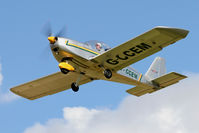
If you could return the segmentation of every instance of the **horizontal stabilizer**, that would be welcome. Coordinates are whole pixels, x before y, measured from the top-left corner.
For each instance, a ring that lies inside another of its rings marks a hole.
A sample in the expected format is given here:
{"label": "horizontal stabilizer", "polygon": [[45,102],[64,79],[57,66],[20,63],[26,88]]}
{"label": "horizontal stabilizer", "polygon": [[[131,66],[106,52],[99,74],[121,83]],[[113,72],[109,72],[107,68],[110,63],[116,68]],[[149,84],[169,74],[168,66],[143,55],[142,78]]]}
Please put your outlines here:
{"label": "horizontal stabilizer", "polygon": [[147,93],[151,93],[166,87],[174,84],[185,78],[187,78],[187,76],[182,75],[175,72],[170,72],[172,73],[167,74],[153,80],[152,79],[153,86],[149,85],[144,87],[142,86],[137,86],[126,91],[129,93],[136,96],[141,96]]}

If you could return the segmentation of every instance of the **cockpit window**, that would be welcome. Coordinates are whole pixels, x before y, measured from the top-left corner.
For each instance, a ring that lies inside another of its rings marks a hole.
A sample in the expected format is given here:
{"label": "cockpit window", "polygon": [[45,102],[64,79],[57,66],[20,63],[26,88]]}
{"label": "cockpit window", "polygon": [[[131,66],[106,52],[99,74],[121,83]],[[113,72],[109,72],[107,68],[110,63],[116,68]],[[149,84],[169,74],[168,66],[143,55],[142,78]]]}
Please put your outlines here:
{"label": "cockpit window", "polygon": [[108,45],[101,41],[94,40],[90,40],[92,41],[88,41],[84,43],[89,47],[87,48],[91,48],[96,51],[101,53],[102,52],[109,50],[110,48]]}

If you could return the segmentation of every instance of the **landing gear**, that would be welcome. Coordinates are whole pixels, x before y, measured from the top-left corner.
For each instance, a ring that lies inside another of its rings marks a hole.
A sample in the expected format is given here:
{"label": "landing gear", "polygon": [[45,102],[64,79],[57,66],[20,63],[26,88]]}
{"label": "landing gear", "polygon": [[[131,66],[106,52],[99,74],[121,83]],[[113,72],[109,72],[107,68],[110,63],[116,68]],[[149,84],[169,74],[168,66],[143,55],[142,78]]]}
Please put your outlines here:
{"label": "landing gear", "polygon": [[79,83],[83,74],[84,75],[86,74],[82,72],[80,72],[80,74],[78,78],[77,77],[77,81],[72,83],[71,86],[72,90],[75,92],[77,92],[79,89]]}
{"label": "landing gear", "polygon": [[73,82],[71,85],[72,90],[75,92],[77,92],[79,89],[79,85],[78,87],[77,83]]}
{"label": "landing gear", "polygon": [[108,79],[110,79],[112,77],[112,73],[110,69],[105,69],[104,72],[104,76]]}
{"label": "landing gear", "polygon": [[68,69],[62,68],[60,69],[63,74],[66,74],[70,71]]}
{"label": "landing gear", "polygon": [[110,79],[112,76],[112,71],[109,69],[104,69],[106,68],[102,65],[97,65],[105,71],[103,72],[105,77],[108,79]]}

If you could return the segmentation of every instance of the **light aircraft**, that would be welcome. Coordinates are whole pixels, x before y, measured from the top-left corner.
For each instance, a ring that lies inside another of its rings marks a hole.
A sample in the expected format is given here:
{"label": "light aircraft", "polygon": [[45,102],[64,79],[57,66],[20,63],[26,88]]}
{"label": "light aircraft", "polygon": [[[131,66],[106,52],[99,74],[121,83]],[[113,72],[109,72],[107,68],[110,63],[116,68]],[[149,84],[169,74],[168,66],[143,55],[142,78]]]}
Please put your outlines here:
{"label": "light aircraft", "polygon": [[49,34],[48,39],[50,43],[50,47],[55,58],[59,64],[60,71],[50,75],[29,82],[15,87],[11,88],[11,91],[16,94],[25,98],[32,100],[57,93],[71,88],[75,92],[79,91],[79,86],[86,83],[96,80],[104,80],[122,83],[137,86],[127,90],[128,93],[137,96],[141,96],[148,93],[152,93],[156,91],[176,83],[185,78],[187,78],[186,76],[173,72],[166,74],[165,60],[160,57],[156,57],[146,73],[147,74],[143,74],[128,66],[139,61],[161,50],[165,47],[174,43],[177,41],[186,37],[189,31],[183,29],[166,27],[164,26],[158,26],[114,48],[110,48],[105,43],[98,41],[90,41],[83,43],[67,38],[62,37],[58,36],[52,36],[52,34]]}

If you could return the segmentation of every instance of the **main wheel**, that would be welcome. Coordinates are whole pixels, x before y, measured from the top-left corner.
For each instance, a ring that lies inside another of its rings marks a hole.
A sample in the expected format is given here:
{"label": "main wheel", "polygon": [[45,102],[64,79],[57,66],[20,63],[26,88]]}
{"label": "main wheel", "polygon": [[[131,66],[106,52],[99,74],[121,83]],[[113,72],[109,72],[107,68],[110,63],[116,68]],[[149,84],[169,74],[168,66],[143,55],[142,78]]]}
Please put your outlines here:
{"label": "main wheel", "polygon": [[111,70],[107,69],[105,69],[104,72],[104,76],[108,79],[110,79],[112,77],[112,73]]}
{"label": "main wheel", "polygon": [[64,68],[62,68],[60,69],[63,74],[66,74],[70,71]]}
{"label": "main wheel", "polygon": [[75,83],[73,82],[71,85],[72,90],[75,92],[77,92],[79,90],[79,86]]}

